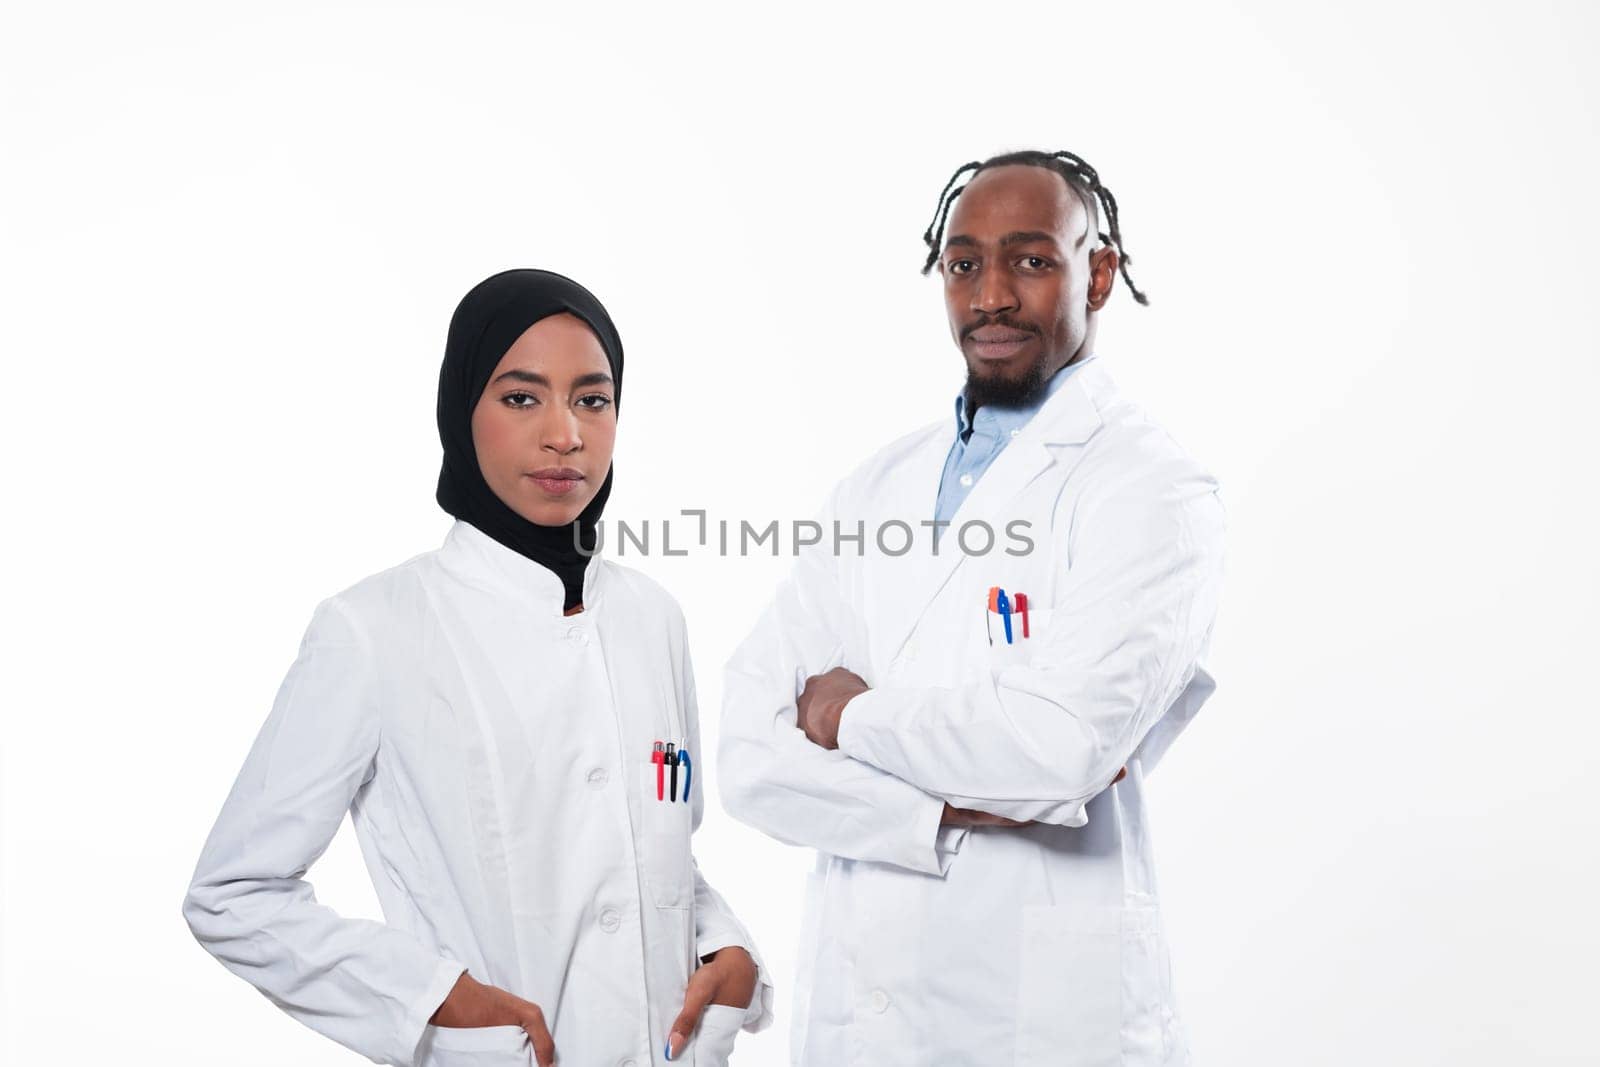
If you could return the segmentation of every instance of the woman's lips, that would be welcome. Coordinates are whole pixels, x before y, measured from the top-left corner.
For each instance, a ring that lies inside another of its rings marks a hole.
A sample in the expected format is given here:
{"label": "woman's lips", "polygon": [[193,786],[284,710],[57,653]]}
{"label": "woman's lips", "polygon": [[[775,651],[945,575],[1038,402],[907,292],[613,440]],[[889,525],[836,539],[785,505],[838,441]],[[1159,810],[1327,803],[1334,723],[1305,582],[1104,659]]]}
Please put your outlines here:
{"label": "woman's lips", "polygon": [[533,472],[528,475],[541,490],[550,495],[559,496],[565,495],[575,490],[584,480],[583,474],[574,470],[563,469],[559,470],[544,470]]}

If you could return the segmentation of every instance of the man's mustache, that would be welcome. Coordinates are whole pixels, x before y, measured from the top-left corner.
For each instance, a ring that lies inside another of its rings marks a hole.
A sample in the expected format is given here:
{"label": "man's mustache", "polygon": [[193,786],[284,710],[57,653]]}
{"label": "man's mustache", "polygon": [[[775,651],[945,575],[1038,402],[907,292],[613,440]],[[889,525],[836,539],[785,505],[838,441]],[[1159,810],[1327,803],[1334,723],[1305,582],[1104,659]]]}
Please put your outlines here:
{"label": "man's mustache", "polygon": [[970,334],[979,329],[988,326],[998,326],[1016,330],[1039,336],[1041,331],[1033,324],[1019,321],[1005,316],[981,319],[965,325],[961,329],[959,336],[960,341],[966,341]]}

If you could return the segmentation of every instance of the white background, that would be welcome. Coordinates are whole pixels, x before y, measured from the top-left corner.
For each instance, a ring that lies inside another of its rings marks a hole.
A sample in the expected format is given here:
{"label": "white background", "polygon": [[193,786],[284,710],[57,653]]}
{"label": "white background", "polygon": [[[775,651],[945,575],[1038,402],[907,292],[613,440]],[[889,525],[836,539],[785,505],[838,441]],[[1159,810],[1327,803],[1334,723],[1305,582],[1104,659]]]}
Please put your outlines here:
{"label": "white background", "polygon": [[[1090,159],[1119,199],[1143,309],[1119,285],[1097,345],[1121,386],[1220,478],[1230,519],[1228,579],[1213,661],[1221,689],[1152,780],[1158,856],[1182,1010],[1206,1066],[1595,1064],[1597,834],[1596,567],[1596,14],[1582,4],[1260,3],[830,6],[544,12],[534,5],[8,5],[3,40],[5,643],[0,1058],[7,1063],[350,1064],[365,1062],[285,1017],[193,943],[178,908],[201,843],[319,598],[440,542],[449,520],[435,505],[434,387],[449,313],[470,285],[505,266],[548,266],[583,280],[615,314],[629,357],[611,517],[660,517],[696,505],[731,520],[806,517],[835,478],[885,440],[947,413],[962,372],[919,236],[956,165],[1013,147],[1069,148]],[[750,923],[782,983],[779,1025],[739,1043],[738,1064],[784,1063],[803,853],[769,841],[712,806],[695,848],[704,868]],[[703,555],[636,560],[678,594],[690,619],[709,752],[717,732],[722,664],[786,564]],[[348,826],[312,875],[321,898],[354,915],[377,911]]]}

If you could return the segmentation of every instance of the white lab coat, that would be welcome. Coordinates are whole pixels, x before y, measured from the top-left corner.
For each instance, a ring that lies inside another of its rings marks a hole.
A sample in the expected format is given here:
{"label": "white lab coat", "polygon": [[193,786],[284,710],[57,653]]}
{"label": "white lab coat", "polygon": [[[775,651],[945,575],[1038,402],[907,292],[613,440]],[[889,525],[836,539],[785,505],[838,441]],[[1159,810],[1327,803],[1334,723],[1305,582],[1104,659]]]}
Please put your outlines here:
{"label": "white lab coat", "polygon": [[[463,971],[542,1006],[562,1065],[663,1065],[665,1040],[697,958],[725,945],[755,946],[720,896],[701,877],[690,853],[710,758],[695,764],[690,803],[656,801],[652,743],[670,739],[700,758],[695,692],[682,612],[669,593],[639,573],[597,556],[586,569],[583,613],[562,617],[562,584],[551,572],[458,520],[440,547],[368,578],[318,604],[299,650],[200,856],[182,911],[206,949],[295,1018],[376,1062],[421,1067],[512,1067],[533,1062],[521,1028],[441,1029],[426,1022]],[[328,844],[348,809],[386,921],[343,918],[317,901],[303,875]],[[739,1028],[759,1030],[772,1020],[770,979],[763,967],[751,1008],[711,1007],[692,1045],[675,1063],[722,1064]]]}
{"label": "white lab coat", "polygon": [[[1203,666],[1219,596],[1224,518],[1215,481],[1116,390],[1101,358],[1080,367],[1006,447],[973,488],[933,553],[925,529],[903,556],[904,533],[874,536],[883,522],[929,522],[954,428],[949,418],[889,445],[840,483],[820,515],[824,540],[800,559],[728,666],[718,765],[723,801],[735,816],[783,841],[819,850],[808,880],[791,1033],[793,1063],[814,1067],[892,1067],[903,1064],[1176,1067],[1189,1059],[1173,1000],[1144,800],[1144,776],[1215,687]],[[813,745],[795,727],[795,698],[806,677],[843,664],[873,687],[845,705],[836,752]],[[985,605],[991,585],[1029,596],[1031,637],[1008,645]],[[943,802],[1037,823],[1023,828],[940,828]],[[986,556],[959,552],[958,528],[978,518],[992,525],[997,548]],[[1006,525],[1024,519],[1034,551],[1022,555]],[[834,551],[832,522],[866,536]]]}

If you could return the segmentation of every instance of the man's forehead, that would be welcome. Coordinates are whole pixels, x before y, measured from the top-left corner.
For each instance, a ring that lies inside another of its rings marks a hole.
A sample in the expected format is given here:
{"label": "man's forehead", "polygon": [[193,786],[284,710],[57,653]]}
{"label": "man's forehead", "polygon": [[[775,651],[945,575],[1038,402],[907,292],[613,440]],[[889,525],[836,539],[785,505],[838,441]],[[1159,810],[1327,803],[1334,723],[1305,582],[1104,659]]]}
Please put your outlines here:
{"label": "man's forehead", "polygon": [[950,237],[958,235],[994,240],[1007,233],[1022,231],[1045,231],[1061,235],[1069,247],[1078,243],[1086,231],[1087,207],[1061,176],[1046,168],[1023,165],[1008,165],[981,172],[964,187],[952,206],[947,232]]}

